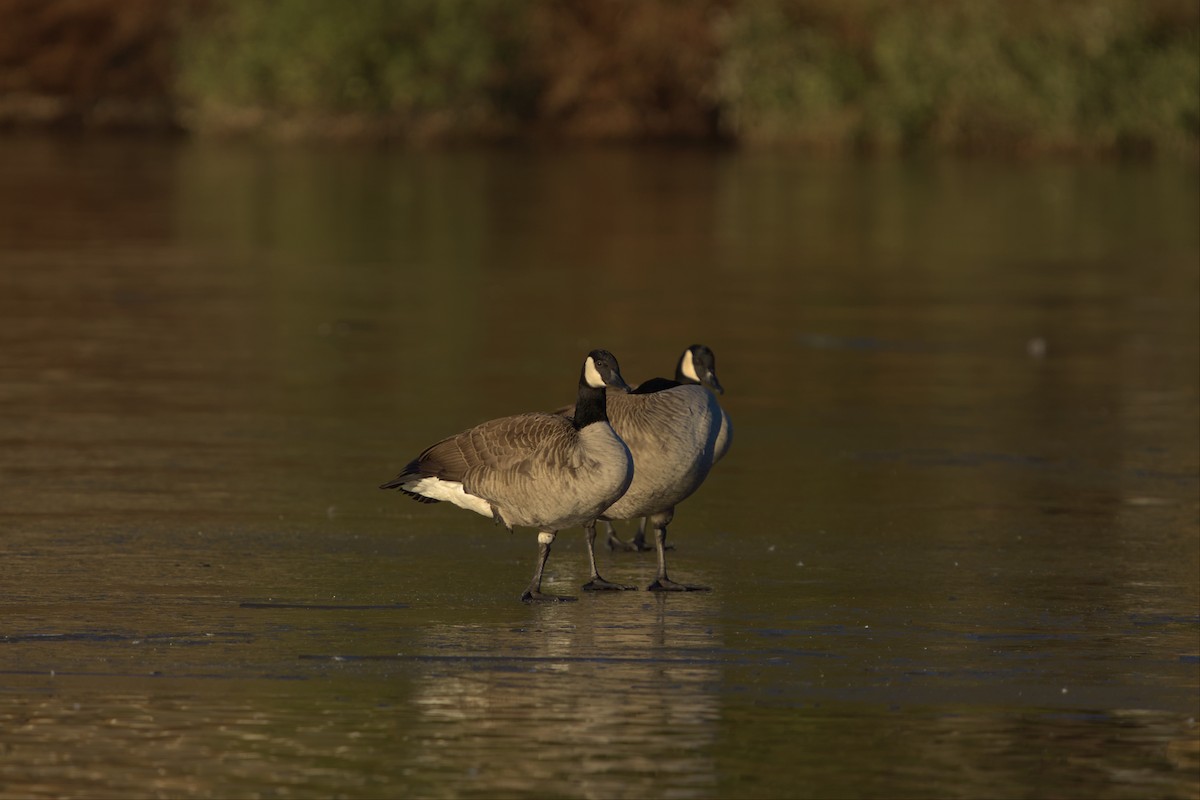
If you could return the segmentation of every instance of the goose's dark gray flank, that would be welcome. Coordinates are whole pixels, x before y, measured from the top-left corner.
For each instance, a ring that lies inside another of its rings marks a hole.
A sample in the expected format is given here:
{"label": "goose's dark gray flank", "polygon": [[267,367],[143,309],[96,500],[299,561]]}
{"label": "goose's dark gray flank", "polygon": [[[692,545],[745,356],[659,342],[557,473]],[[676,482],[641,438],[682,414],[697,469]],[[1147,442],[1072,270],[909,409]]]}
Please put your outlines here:
{"label": "goose's dark gray flank", "polygon": [[630,452],[608,421],[606,388],[623,397],[628,390],[614,355],[602,349],[590,351],[581,369],[574,417],[545,413],[526,413],[488,421],[429,446],[381,489],[397,489],[422,502],[447,501],[493,519],[509,528],[520,526],[537,528],[539,548],[535,571],[523,601],[575,599],[541,593],[543,571],[558,530],[590,524],[625,493],[632,480],[633,464]]}
{"label": "goose's dark gray flank", "polygon": [[[658,575],[649,590],[681,591],[707,588],[677,583],[668,577],[665,558],[667,527],[672,521],[675,507],[700,487],[715,461],[719,439],[726,448],[730,438],[727,418],[713,395],[700,384],[702,379],[719,391],[714,368],[699,372],[695,355],[710,350],[695,344],[683,353],[677,372],[687,383],[657,378],[641,384],[635,392],[608,391],[608,412],[612,425],[632,453],[634,464],[633,480],[625,493],[599,516],[599,520],[621,520],[647,517],[655,532],[655,545],[658,557]],[[595,520],[585,525],[592,576],[585,589],[624,589],[633,588],[610,583],[599,576],[594,555]],[[724,427],[725,439],[720,438]]]}
{"label": "goose's dark gray flank", "polygon": [[[684,350],[676,365],[674,382],[659,378],[642,383],[633,390],[637,393],[645,393],[681,384],[703,385],[720,396],[725,392],[716,374],[715,353],[708,347],[701,344],[693,344]],[[642,516],[633,539],[627,543],[618,536],[611,522],[605,521],[607,547],[611,550],[638,551],[651,550],[652,546],[646,544],[646,530],[649,519]],[[732,443],[732,425],[728,414],[718,403],[721,413],[721,420],[713,455],[714,464],[722,459]]]}

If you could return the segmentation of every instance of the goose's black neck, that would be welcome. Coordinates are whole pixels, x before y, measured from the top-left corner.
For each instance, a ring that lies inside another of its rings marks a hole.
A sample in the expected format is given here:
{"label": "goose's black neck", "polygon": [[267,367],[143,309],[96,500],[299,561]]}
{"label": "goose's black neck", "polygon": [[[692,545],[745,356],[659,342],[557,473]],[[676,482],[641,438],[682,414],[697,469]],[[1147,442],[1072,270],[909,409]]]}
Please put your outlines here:
{"label": "goose's black neck", "polygon": [[606,387],[593,388],[581,377],[573,420],[576,430],[596,422],[608,422],[606,402]]}

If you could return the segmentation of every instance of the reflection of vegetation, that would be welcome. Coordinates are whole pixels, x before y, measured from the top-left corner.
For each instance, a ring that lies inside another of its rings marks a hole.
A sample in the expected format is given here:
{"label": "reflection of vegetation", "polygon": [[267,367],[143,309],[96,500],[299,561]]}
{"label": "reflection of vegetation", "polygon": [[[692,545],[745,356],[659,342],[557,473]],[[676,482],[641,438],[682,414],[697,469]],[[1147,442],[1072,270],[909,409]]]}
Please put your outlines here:
{"label": "reflection of vegetation", "polygon": [[[196,110],[194,125],[251,128],[287,120],[310,130],[379,130],[406,135],[490,136],[515,119],[584,136],[590,135],[689,135],[716,130],[704,120],[718,119],[725,133],[740,141],[892,150],[928,147],[968,150],[1194,151],[1200,136],[1200,11],[1192,0],[1083,0],[1067,4],[1019,0],[973,0],[969,2],[862,0],[700,0],[690,5],[651,3],[630,8],[597,2],[470,0],[358,0],[345,4],[319,0],[214,0],[202,24],[187,26],[181,53],[181,88]],[[685,68],[659,69],[667,54]]]}

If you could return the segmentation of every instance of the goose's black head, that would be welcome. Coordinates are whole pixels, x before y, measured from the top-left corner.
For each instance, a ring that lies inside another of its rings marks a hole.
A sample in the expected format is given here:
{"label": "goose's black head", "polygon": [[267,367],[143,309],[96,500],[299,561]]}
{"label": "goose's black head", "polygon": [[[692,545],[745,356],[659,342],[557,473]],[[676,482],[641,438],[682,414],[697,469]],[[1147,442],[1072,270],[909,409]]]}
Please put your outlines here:
{"label": "goose's black head", "polygon": [[716,375],[715,356],[711,349],[701,344],[694,344],[685,350],[680,359],[676,372],[676,380],[682,383],[699,384],[707,387],[718,394],[723,394],[723,389]]}
{"label": "goose's black head", "polygon": [[580,382],[594,389],[601,389],[606,387],[628,391],[630,388],[621,375],[616,358],[608,351],[600,349],[590,352],[584,362]]}

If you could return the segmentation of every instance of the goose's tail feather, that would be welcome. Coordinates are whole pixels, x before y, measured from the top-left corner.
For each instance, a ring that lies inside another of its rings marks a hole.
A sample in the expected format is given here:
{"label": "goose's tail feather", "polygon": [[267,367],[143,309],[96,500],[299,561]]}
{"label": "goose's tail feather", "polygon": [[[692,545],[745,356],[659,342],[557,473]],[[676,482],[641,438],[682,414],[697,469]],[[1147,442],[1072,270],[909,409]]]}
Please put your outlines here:
{"label": "goose's tail feather", "polygon": [[436,503],[441,501],[409,490],[405,486],[427,475],[421,468],[419,459],[411,462],[392,480],[380,485],[380,489],[388,490],[397,489],[417,501],[424,503]]}

